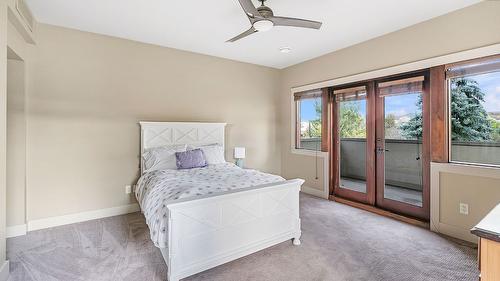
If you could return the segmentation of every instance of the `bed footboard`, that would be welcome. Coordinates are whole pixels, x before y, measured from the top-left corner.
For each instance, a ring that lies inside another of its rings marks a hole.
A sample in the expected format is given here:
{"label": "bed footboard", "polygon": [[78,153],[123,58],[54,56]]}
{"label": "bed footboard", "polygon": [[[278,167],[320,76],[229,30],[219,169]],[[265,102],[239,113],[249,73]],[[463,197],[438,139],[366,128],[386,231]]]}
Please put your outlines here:
{"label": "bed footboard", "polygon": [[222,264],[250,254],[293,238],[293,245],[300,245],[299,190],[304,181],[300,179],[296,179],[272,184],[264,185],[207,197],[178,201],[167,205],[169,212],[169,248],[162,250],[168,267],[168,281],[176,281]]}

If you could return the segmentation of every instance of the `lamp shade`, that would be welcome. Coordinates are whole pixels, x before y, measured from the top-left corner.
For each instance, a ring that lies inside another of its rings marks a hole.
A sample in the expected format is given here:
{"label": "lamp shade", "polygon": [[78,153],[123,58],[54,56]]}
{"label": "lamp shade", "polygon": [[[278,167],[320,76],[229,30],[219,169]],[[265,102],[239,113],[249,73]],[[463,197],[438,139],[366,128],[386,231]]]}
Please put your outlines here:
{"label": "lamp shade", "polygon": [[246,156],[246,151],[245,147],[235,147],[234,150],[234,158],[237,159],[244,159]]}

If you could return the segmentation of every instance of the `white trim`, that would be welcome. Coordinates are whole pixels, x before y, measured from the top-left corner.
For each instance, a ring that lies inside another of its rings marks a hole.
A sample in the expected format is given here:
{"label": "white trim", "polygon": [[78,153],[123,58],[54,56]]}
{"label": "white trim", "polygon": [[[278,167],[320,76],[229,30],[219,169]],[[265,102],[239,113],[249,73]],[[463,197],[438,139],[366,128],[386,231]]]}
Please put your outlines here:
{"label": "white trim", "polygon": [[25,224],[20,225],[10,226],[6,228],[6,237],[9,238],[25,235],[26,235],[27,231],[27,225]]}
{"label": "white trim", "polygon": [[298,149],[294,147],[291,148],[291,153],[299,155],[302,155],[315,157],[316,155],[319,157],[328,157],[328,152],[319,151],[304,149]]}
{"label": "white trim", "polygon": [[0,268],[0,281],[7,281],[9,276],[9,271],[10,265],[9,267],[9,262],[8,260],[3,263],[3,264]]}
{"label": "white trim", "polygon": [[58,226],[76,223],[91,220],[114,216],[126,214],[136,212],[140,210],[139,206],[137,203],[115,207],[72,214],[60,216],[45,218],[36,220],[28,221],[28,231],[32,231],[42,229]]}
{"label": "white trim", "polygon": [[301,192],[314,196],[326,199],[328,199],[328,194],[326,194],[326,197],[324,190],[321,190],[314,188],[306,186],[302,186],[301,188]]}
{"label": "white trim", "polygon": [[487,46],[450,54],[417,61],[371,71],[352,75],[319,82],[301,86],[293,87],[291,90],[292,93],[300,92],[339,85],[360,81],[378,78],[391,75],[399,74],[416,70],[429,68],[435,66],[458,62],[492,55],[500,54],[500,43]]}
{"label": "white trim", "polygon": [[444,234],[474,243],[477,243],[477,237],[471,234],[469,229],[443,223],[440,218],[440,174],[444,172],[464,175],[486,177],[500,179],[500,169],[495,167],[486,167],[460,164],[450,163],[437,163],[431,162],[431,179],[430,196],[431,200],[430,211],[430,227],[432,231]]}

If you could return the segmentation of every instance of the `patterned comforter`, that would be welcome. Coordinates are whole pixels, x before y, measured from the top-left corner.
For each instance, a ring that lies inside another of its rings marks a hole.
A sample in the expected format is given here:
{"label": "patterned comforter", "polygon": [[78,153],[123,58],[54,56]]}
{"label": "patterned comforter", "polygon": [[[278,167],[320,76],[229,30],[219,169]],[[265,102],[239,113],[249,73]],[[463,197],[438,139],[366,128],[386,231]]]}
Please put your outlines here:
{"label": "patterned comforter", "polygon": [[150,230],[151,239],[156,247],[168,247],[168,211],[166,207],[168,203],[182,198],[193,197],[211,194],[270,183],[284,181],[282,177],[261,172],[254,170],[242,169],[231,163],[226,163],[222,164],[210,165],[205,168],[199,168],[184,170],[161,170],[145,173],[139,180],[135,194]]}

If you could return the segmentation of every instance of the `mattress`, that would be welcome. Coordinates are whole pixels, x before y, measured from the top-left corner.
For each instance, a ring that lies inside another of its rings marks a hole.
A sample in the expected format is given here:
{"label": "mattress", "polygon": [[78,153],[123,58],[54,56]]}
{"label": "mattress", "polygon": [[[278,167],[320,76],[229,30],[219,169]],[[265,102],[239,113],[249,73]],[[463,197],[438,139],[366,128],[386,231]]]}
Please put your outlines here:
{"label": "mattress", "polygon": [[168,246],[168,213],[167,204],[182,199],[220,193],[233,190],[277,182],[284,181],[282,177],[249,169],[243,169],[231,163],[224,163],[222,164],[210,165],[204,168],[198,168],[183,170],[159,170],[145,173],[139,180],[136,189],[135,194],[150,230],[151,239],[156,247],[164,248]]}

